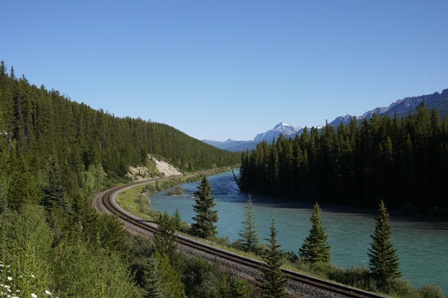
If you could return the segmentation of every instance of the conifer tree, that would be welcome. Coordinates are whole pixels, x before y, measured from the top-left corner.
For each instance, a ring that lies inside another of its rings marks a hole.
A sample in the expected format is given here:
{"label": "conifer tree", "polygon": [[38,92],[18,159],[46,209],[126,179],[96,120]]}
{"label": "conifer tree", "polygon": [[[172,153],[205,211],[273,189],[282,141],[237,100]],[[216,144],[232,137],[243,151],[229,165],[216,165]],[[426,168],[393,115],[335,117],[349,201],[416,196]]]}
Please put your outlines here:
{"label": "conifer tree", "polygon": [[205,176],[204,177],[201,183],[198,187],[198,191],[195,192],[195,198],[196,205],[192,206],[197,215],[192,219],[196,221],[191,227],[193,234],[199,237],[209,239],[213,239],[217,233],[217,230],[215,224],[218,220],[218,216],[217,211],[211,209],[216,205],[213,196],[211,198],[212,188],[209,182]]}
{"label": "conifer tree", "polygon": [[50,167],[49,171],[48,186],[44,190],[44,194],[41,200],[41,203],[45,208],[48,212],[52,207],[60,208],[67,212],[70,208],[67,196],[63,183],[58,164],[55,159],[51,157],[50,160]]}
{"label": "conifer tree", "polygon": [[256,224],[254,216],[253,203],[250,194],[246,206],[245,219],[243,222],[243,229],[240,234],[242,246],[243,250],[247,252],[252,252],[256,251],[259,245],[258,235],[256,229]]}
{"label": "conifer tree", "polygon": [[262,285],[263,297],[270,297],[274,298],[286,296],[285,286],[287,281],[281,269],[282,263],[282,251],[278,249],[280,248],[280,244],[277,244],[276,235],[277,237],[277,230],[275,226],[275,222],[273,218],[272,220],[270,229],[271,231],[270,238],[268,239],[269,243],[267,245],[268,248],[263,257],[263,258],[266,263],[267,268],[262,270],[263,277],[262,280]]}
{"label": "conifer tree", "polygon": [[97,238],[101,243],[101,247],[108,247],[111,251],[115,251],[124,255],[127,253],[127,247],[124,240],[125,238],[125,231],[123,222],[117,217],[109,214],[101,214],[97,219],[98,233]]}
{"label": "conifer tree", "polygon": [[305,240],[302,246],[299,250],[299,254],[302,259],[306,262],[312,263],[321,262],[329,262],[331,258],[330,247],[327,243],[327,236],[325,232],[325,229],[322,224],[321,215],[320,217],[321,210],[319,204],[316,202],[314,206],[314,210],[310,219],[312,226],[309,235]]}
{"label": "conifer tree", "polygon": [[171,264],[170,260],[166,254],[161,255],[157,251],[155,254],[155,258],[157,261],[159,268],[160,276],[160,280],[162,284],[163,297],[177,298],[181,298],[186,297],[184,285],[181,280],[182,276],[182,272],[177,268]]}
{"label": "conifer tree", "polygon": [[388,285],[390,281],[401,276],[399,269],[399,260],[396,249],[395,249],[391,240],[392,228],[388,222],[390,217],[383,201],[381,200],[379,207],[379,216],[377,220],[374,234],[371,237],[373,241],[368,253],[369,259],[369,265],[370,271],[379,288],[384,289]]}
{"label": "conifer tree", "polygon": [[143,290],[145,298],[164,298],[163,292],[164,294],[162,283],[160,277],[161,273],[159,268],[158,263],[154,256],[151,256],[148,260],[144,270],[143,277]]}
{"label": "conifer tree", "polygon": [[18,158],[16,154],[16,150],[13,149],[11,155],[11,181],[9,185],[8,194],[8,205],[11,209],[16,210],[20,210],[21,206],[25,204],[36,204],[39,200],[39,196],[37,187],[35,182],[35,179],[29,169],[27,162],[24,157]]}
{"label": "conifer tree", "polygon": [[154,235],[154,242],[155,248],[158,253],[162,255],[166,255],[170,260],[172,264],[174,263],[177,258],[177,244],[175,232],[176,231],[175,220],[165,212],[165,213],[159,215],[157,222],[158,226],[158,231]]}
{"label": "conifer tree", "polygon": [[181,231],[182,229],[182,221],[179,209],[177,207],[174,214],[175,228],[177,231]]}

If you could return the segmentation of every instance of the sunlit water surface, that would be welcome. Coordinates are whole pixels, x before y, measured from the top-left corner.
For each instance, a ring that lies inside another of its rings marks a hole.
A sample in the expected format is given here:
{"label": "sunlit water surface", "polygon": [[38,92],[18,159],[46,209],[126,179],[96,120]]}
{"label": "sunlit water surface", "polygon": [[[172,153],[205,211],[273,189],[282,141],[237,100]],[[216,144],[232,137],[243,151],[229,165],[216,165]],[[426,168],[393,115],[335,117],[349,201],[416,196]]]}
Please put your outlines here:
{"label": "sunlit water surface", "polygon": [[[415,287],[419,287],[429,284],[437,284],[444,292],[448,294],[448,225],[435,223],[417,222],[402,220],[392,217],[391,222],[393,229],[392,240],[397,249],[400,260],[400,269],[404,277]],[[368,259],[367,252],[371,245],[370,235],[374,233],[376,212],[370,212],[321,204],[322,212],[321,216],[328,235],[328,241],[331,246],[332,264],[346,268],[356,266],[368,267]],[[308,236],[311,225],[309,221],[312,211],[312,204],[292,202],[266,196],[252,195],[255,217],[260,240],[264,243],[269,234],[271,221],[274,217],[278,233],[277,241],[281,244],[281,250],[297,252],[303,241]],[[232,173],[223,173],[208,178],[213,188],[212,196],[216,203],[215,209],[218,210],[219,220],[217,224],[219,237],[226,237],[231,241],[236,241],[241,231],[248,195],[240,192],[234,180]],[[197,190],[198,183],[189,183],[181,186],[187,192],[180,196],[170,196],[166,190],[151,196],[151,208],[173,214],[178,207],[183,221],[192,223],[195,215],[192,207],[195,202],[193,193]]]}

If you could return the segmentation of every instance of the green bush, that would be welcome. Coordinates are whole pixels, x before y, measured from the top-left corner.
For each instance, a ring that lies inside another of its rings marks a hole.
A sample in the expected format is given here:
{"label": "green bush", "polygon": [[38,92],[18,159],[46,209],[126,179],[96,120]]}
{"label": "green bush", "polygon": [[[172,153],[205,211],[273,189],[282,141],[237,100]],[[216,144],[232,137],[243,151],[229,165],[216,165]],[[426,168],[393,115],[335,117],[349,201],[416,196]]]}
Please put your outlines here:
{"label": "green bush", "polygon": [[428,285],[424,286],[417,290],[417,293],[420,297],[425,298],[442,298],[446,297],[442,291],[437,285],[431,284],[432,285]]}

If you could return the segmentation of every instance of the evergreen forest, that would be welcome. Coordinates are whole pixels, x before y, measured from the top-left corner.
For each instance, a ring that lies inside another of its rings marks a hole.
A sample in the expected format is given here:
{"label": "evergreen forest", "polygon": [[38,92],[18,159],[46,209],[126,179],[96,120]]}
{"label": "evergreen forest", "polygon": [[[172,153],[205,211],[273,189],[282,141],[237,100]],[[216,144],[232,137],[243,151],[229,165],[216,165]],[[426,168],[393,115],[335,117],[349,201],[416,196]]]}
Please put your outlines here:
{"label": "evergreen forest", "polygon": [[14,181],[34,187],[36,192],[40,192],[39,185],[48,184],[49,168],[57,165],[65,189],[72,196],[93,176],[103,173],[110,178],[124,177],[130,166],[145,165],[148,154],[160,156],[176,167],[185,172],[195,171],[231,165],[239,162],[240,155],[218,149],[193,138],[165,124],[129,118],[118,118],[102,110],[95,110],[84,104],[73,102],[54,90],[47,91],[44,86],[38,87],[30,84],[24,76],[16,78],[12,67],[9,75],[3,61],[0,66],[0,165],[2,169],[0,176],[0,184],[11,197],[14,190]]}
{"label": "evergreen forest", "polygon": [[[30,84],[24,76],[17,78],[12,67],[9,71],[2,61],[0,67],[0,297],[152,297],[155,292],[162,293],[168,289],[178,289],[180,294],[169,297],[232,297],[228,291],[240,292],[251,291],[245,281],[234,278],[214,264],[182,255],[178,265],[171,264],[157,246],[149,240],[126,234],[122,222],[113,216],[99,213],[91,206],[94,194],[110,186],[128,182],[126,175],[130,166],[145,166],[148,162],[148,153],[166,161],[186,173],[239,164],[240,155],[215,148],[191,137],[168,125],[139,119],[119,118],[102,110],[95,110],[84,104],[75,102],[55,91]],[[157,269],[164,274],[156,275]]]}
{"label": "evergreen forest", "polygon": [[442,118],[437,109],[429,110],[422,102],[414,112],[405,117],[395,117],[373,115],[372,119],[359,121],[355,118],[347,125],[342,124],[336,127],[328,124],[321,129],[313,128],[304,130],[303,134],[288,139],[282,135],[271,143],[264,141],[254,150],[243,153],[238,183],[242,191],[256,192],[285,197],[295,200],[302,200],[348,204],[374,208],[381,199],[393,210],[400,210],[409,215],[420,213],[428,213],[438,216],[448,216],[448,183],[448,117]]}

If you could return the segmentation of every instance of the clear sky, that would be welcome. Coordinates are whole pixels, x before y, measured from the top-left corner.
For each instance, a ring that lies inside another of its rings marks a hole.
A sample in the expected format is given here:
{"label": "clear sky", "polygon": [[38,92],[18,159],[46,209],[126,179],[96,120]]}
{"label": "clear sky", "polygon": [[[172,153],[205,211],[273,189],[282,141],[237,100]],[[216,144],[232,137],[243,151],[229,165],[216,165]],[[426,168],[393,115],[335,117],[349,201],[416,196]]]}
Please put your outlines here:
{"label": "clear sky", "polygon": [[296,126],[316,126],[341,115],[359,115],[376,107],[385,106],[404,97],[428,94],[448,88],[448,0],[365,1],[355,0],[322,1],[206,0],[79,1],[20,1],[4,0],[0,5],[0,58],[9,68],[13,66],[17,77],[24,74],[30,83],[59,91],[77,102],[83,102],[95,109],[102,109],[120,117],[128,116],[168,124],[198,139],[210,139],[222,141],[226,139],[251,140],[259,133],[271,129],[280,121]]}

